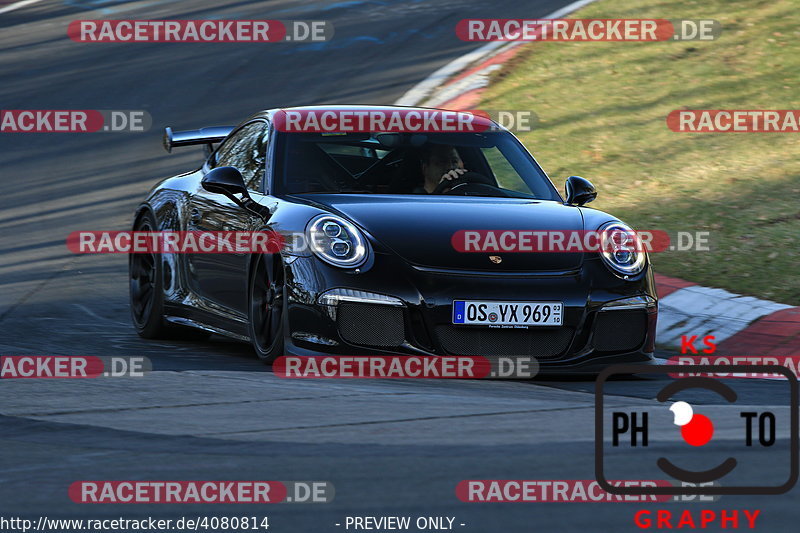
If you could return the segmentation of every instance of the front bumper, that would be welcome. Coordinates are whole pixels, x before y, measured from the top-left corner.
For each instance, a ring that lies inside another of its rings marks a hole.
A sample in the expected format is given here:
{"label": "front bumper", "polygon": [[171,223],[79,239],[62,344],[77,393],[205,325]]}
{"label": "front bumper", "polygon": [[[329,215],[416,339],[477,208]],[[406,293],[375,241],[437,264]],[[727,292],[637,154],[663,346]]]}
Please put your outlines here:
{"label": "front bumper", "polygon": [[[532,273],[446,270],[407,265],[388,254],[376,254],[373,264],[364,273],[331,268],[312,257],[291,257],[287,262],[287,304],[286,353],[293,355],[385,355],[389,354],[514,356],[537,357],[541,372],[595,372],[612,363],[645,363],[653,360],[657,311],[655,287],[650,267],[634,279],[623,280],[610,273],[598,258],[584,261],[581,268],[572,271]],[[506,329],[452,325],[452,300],[559,301],[564,303],[563,325],[559,327],[531,327],[527,329]],[[609,307],[609,303],[635,297],[647,297],[651,306]],[[336,288],[349,289],[337,292],[351,297],[323,299],[320,304],[320,296]],[[383,295],[372,299],[364,292]]]}

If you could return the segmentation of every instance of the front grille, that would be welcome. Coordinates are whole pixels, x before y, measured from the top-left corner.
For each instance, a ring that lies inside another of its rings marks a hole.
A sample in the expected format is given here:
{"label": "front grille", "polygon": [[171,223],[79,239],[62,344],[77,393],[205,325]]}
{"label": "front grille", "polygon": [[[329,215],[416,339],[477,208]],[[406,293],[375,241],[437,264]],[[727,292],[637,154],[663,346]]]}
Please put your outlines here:
{"label": "front grille", "polygon": [[641,309],[625,310],[599,312],[596,319],[594,329],[594,348],[599,351],[631,351],[636,349],[644,342],[647,329],[647,315],[645,310]]}
{"label": "front grille", "polygon": [[553,358],[563,354],[567,350],[574,332],[572,328],[564,327],[549,329],[506,329],[471,327],[457,327],[449,325],[440,325],[435,327],[435,334],[443,349],[450,354],[457,355],[496,356],[530,356],[540,358]]}
{"label": "front grille", "polygon": [[348,343],[359,345],[383,348],[396,347],[404,343],[405,339],[405,332],[403,312],[403,308],[383,305],[352,303],[341,303],[337,309],[337,325],[341,338]]}

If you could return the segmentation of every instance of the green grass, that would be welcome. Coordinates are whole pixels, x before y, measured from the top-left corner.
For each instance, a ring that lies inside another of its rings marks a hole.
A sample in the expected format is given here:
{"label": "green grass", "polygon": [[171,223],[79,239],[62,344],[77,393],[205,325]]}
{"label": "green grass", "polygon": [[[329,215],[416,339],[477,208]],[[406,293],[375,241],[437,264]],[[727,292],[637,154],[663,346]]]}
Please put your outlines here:
{"label": "green grass", "polygon": [[676,133],[668,129],[665,118],[674,109],[797,109],[800,105],[800,17],[795,0],[706,0],[702,1],[602,0],[571,15],[575,18],[655,18],[716,19],[722,23],[722,34],[717,41],[638,43],[630,42],[532,43],[495,74],[478,107],[485,109],[533,110],[540,118],[536,129],[518,135],[560,188],[568,175],[581,175],[594,183],[600,194],[591,207],[610,212],[637,228],[711,232],[712,252],[668,252],[650,255],[657,272],[708,285],[792,304],[800,304],[800,133]]}

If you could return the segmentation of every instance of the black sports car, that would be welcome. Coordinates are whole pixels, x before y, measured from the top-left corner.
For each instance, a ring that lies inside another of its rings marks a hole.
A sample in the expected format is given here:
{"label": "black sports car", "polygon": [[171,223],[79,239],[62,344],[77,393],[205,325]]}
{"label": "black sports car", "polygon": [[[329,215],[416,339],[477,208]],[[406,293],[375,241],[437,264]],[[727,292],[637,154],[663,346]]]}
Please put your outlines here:
{"label": "black sports car", "polygon": [[[453,245],[454,236],[465,230],[558,230],[581,231],[628,227],[609,214],[582,206],[597,196],[590,182],[575,176],[567,179],[565,201],[535,160],[513,134],[488,120],[490,128],[479,131],[291,131],[277,126],[280,113],[345,108],[308,108],[259,112],[236,127],[214,127],[182,132],[165,131],[164,148],[205,144],[207,157],[199,169],[160,181],[134,213],[134,231],[271,231],[308,244],[286,246],[275,254],[130,254],[130,293],[133,322],[140,336],[154,339],[191,328],[200,334],[212,332],[250,342],[260,358],[269,363],[279,355],[376,354],[535,356],[542,370],[593,372],[612,362],[652,362],[658,299],[646,251],[507,253],[463,252]],[[359,106],[345,109],[387,113],[410,108]]]}

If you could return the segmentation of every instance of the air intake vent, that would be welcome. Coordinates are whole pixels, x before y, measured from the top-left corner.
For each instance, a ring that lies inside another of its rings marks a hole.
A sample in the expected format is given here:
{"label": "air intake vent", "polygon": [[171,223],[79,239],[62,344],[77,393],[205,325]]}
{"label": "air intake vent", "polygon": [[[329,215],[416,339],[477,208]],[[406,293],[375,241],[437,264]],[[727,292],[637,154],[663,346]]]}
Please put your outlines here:
{"label": "air intake vent", "polygon": [[445,351],[454,355],[499,356],[530,356],[540,358],[553,358],[561,355],[567,350],[573,335],[573,329],[565,327],[550,329],[508,329],[461,327],[446,325],[440,325],[435,327],[435,333],[439,342]]}
{"label": "air intake vent", "polygon": [[645,310],[636,309],[632,310],[624,310],[599,312],[595,321],[594,334],[594,348],[599,351],[619,352],[636,350],[644,342],[647,329],[647,315]]}
{"label": "air intake vent", "polygon": [[341,303],[337,309],[337,324],[340,336],[345,341],[352,344],[382,348],[397,347],[405,342],[405,330],[403,312],[402,308],[383,305],[378,305],[351,303]]}

